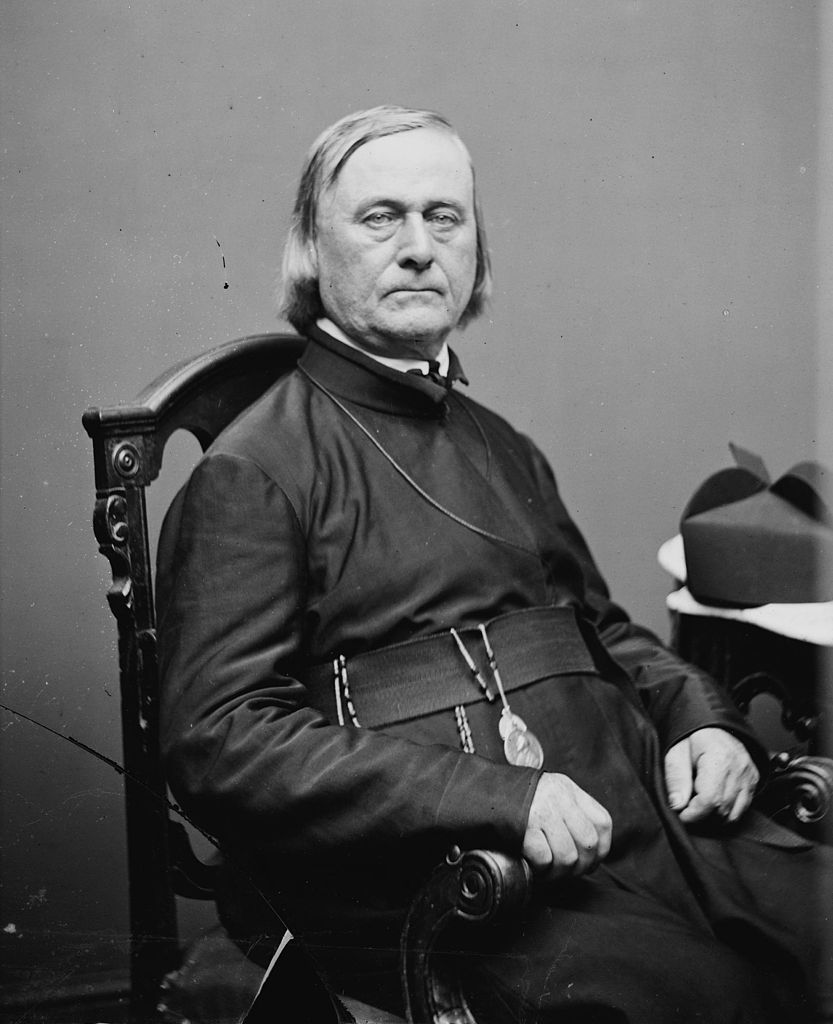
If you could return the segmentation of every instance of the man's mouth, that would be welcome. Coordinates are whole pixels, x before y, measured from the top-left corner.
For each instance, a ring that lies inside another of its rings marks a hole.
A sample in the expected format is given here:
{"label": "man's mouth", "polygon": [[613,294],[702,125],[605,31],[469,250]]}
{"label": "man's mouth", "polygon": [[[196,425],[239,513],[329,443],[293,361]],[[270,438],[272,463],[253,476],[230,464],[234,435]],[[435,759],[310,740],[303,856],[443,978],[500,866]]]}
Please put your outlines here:
{"label": "man's mouth", "polygon": [[413,294],[440,294],[440,289],[429,287],[401,287],[392,289],[388,294],[410,293]]}

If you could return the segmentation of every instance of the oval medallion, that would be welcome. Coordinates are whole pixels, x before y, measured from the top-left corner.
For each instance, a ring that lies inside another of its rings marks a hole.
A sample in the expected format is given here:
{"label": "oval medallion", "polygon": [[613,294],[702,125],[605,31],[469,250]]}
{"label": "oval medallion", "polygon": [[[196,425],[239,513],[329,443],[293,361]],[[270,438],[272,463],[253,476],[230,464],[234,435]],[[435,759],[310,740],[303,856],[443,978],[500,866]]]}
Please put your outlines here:
{"label": "oval medallion", "polygon": [[525,767],[542,768],[544,761],[544,754],[540,743],[533,733],[525,727],[522,729],[513,728],[504,738],[504,751],[506,759],[512,765]]}

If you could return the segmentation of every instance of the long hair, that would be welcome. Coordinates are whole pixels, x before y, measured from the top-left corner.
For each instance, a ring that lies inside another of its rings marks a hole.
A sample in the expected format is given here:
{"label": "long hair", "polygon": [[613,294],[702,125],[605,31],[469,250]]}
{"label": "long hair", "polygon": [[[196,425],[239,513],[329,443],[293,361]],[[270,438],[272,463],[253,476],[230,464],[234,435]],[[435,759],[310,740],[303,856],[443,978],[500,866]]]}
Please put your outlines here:
{"label": "long hair", "polygon": [[[342,169],[352,154],[362,146],[378,138],[421,128],[434,128],[448,133],[462,142],[448,120],[434,111],[412,109],[391,105],[383,105],[346,116],[325,130],[314,142],[308,154],[303,168],[283,256],[281,282],[278,294],[279,311],[300,333],[304,333],[325,313],[320,297],[317,270],[313,256],[318,206],[321,196],[334,185]],[[492,288],[491,266],[483,220],[475,188],[474,197],[476,232],[476,273],[471,297],[459,320],[458,326],[463,326],[482,312]]]}

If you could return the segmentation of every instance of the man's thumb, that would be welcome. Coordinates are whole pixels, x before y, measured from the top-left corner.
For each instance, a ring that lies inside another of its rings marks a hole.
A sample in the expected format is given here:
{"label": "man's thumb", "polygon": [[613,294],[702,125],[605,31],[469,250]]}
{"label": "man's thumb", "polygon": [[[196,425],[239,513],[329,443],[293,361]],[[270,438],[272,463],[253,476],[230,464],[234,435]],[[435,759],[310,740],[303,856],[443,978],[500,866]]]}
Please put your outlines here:
{"label": "man's thumb", "polygon": [[670,807],[674,810],[680,810],[689,804],[692,793],[692,775],[691,758],[688,739],[674,745],[664,757],[666,787]]}

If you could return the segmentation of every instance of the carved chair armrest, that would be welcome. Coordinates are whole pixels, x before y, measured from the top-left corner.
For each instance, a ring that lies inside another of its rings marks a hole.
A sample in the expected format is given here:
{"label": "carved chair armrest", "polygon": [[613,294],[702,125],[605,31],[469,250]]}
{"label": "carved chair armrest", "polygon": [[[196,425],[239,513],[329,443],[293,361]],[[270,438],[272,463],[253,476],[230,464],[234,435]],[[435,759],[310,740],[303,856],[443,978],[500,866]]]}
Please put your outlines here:
{"label": "carved chair armrest", "polygon": [[[771,773],[764,786],[756,798],[756,806],[765,813],[785,825],[813,838],[820,838],[823,822],[833,801],[833,760],[827,757],[806,755],[794,756],[787,752],[774,755],[771,761]],[[829,832],[829,817],[826,823]]]}
{"label": "carved chair armrest", "polygon": [[445,861],[433,873],[412,904],[402,932],[400,969],[408,1021],[454,1024],[477,1024],[468,1008],[458,979],[432,957],[438,939],[445,927],[454,920],[480,924],[517,915],[528,903],[531,890],[531,871],[526,861],[497,851],[475,850],[464,853],[455,847]]}

